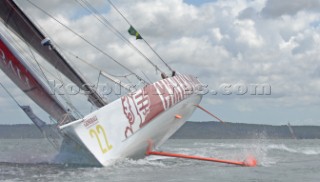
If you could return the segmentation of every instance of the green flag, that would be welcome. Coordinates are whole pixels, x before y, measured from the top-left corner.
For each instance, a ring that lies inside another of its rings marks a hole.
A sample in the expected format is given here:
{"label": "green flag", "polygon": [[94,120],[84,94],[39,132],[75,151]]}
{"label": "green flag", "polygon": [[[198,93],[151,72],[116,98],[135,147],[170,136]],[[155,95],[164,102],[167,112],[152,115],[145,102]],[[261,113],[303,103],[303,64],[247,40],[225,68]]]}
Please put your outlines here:
{"label": "green flag", "polygon": [[129,34],[135,36],[137,40],[138,39],[142,39],[142,38],[139,33],[135,30],[133,26],[129,26],[131,27],[128,29]]}

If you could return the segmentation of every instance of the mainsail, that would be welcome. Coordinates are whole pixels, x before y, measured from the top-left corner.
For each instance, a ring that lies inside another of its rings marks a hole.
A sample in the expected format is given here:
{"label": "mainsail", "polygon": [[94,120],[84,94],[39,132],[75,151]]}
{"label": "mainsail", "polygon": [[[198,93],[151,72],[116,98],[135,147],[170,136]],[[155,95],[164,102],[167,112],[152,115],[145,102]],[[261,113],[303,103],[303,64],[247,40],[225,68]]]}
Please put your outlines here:
{"label": "mainsail", "polygon": [[55,98],[36,76],[34,72],[24,63],[22,58],[18,55],[13,47],[9,43],[6,39],[3,33],[0,32],[0,67],[7,76],[25,93],[37,104],[49,114],[56,120],[59,121],[64,116],[66,116],[67,112],[57,99]]}
{"label": "mainsail", "polygon": [[26,42],[38,52],[41,56],[80,88],[86,92],[88,96],[88,100],[97,107],[101,107],[107,104],[103,99],[71,66],[64,58],[53,46],[49,45],[51,48],[46,47],[42,44],[48,43],[46,36],[42,33],[40,31],[30,20],[16,4],[11,0],[2,0],[0,3],[0,17],[5,25],[9,27]]}

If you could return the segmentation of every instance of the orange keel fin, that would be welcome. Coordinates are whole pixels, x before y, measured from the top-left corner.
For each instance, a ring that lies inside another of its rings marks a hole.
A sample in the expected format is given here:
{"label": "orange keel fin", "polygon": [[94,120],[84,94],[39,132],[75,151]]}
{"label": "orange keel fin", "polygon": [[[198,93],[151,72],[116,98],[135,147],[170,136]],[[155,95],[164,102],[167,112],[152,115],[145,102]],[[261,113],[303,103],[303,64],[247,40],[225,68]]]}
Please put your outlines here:
{"label": "orange keel fin", "polygon": [[213,158],[199,156],[180,154],[176,153],[162,152],[156,151],[152,151],[152,145],[149,141],[149,145],[146,152],[146,155],[154,155],[171,157],[180,158],[190,159],[197,160],[213,162],[229,164],[242,166],[249,167],[254,167],[258,164],[257,163],[256,159],[252,156],[249,157],[243,161],[239,161],[225,160],[221,159]]}

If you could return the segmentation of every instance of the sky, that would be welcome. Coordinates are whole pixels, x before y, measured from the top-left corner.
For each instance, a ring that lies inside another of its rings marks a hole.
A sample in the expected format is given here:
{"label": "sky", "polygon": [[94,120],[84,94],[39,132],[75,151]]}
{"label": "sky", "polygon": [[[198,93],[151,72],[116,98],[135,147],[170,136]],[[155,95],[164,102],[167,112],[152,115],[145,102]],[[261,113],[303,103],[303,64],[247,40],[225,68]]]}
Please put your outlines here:
{"label": "sky", "polygon": [[[225,121],[240,123],[283,125],[289,122],[293,125],[320,125],[320,0],[303,1],[299,0],[236,0],[232,1],[220,0],[137,0],[133,1],[123,0],[112,1],[130,22],[168,64],[178,72],[195,75],[204,83],[208,85],[208,93],[203,96],[201,105]],[[46,1],[31,0],[40,7],[109,54],[141,75],[142,71],[153,80],[159,78],[159,73],[146,61],[98,21],[93,14],[87,12],[75,1],[56,0]],[[78,55],[112,74],[128,74],[124,70],[80,39],[44,14],[25,0],[15,0],[23,9],[60,48]],[[89,2],[136,46],[164,70],[168,70],[165,66],[148,48],[143,41],[134,38],[127,34],[128,25],[116,11],[110,7],[106,0],[93,0]],[[0,87],[0,124],[32,123]],[[20,103],[32,105],[28,99],[0,71],[1,80],[10,90]],[[97,72],[76,60],[69,60],[91,80],[97,80]],[[215,120],[201,111],[196,111],[190,120],[195,121],[208,121]],[[44,119],[48,120],[41,110],[35,109]],[[255,94],[254,88],[259,89]],[[89,110],[87,105],[84,109]]]}

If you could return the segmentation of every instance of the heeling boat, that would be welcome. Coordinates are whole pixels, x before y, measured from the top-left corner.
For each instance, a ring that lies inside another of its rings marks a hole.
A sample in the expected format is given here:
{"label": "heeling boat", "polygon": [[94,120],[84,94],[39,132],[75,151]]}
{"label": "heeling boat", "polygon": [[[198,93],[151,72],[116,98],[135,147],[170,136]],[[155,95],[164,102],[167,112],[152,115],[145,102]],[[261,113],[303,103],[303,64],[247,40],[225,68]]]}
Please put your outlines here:
{"label": "heeling boat", "polygon": [[194,76],[178,75],[173,77],[167,78],[146,86],[134,93],[131,93],[103,107],[79,120],[60,126],[61,131],[75,140],[82,143],[96,158],[102,165],[108,165],[110,161],[125,157],[140,158],[145,156],[150,141],[153,143],[154,147],[158,147],[162,144],[173,134],[180,128],[191,115],[195,109],[195,105],[200,103],[202,97],[194,91],[200,82]]}
{"label": "heeling boat", "polygon": [[[74,83],[85,91],[89,92],[88,99],[93,105],[97,107],[97,110],[79,119],[75,120],[77,117],[68,112],[69,109],[60,104],[59,100],[48,93],[46,86],[37,77],[37,75],[23,62],[27,62],[23,58],[19,57],[19,51],[10,46],[10,42],[6,40],[5,32],[1,31],[1,45],[2,61],[1,68],[17,85],[22,90],[36,103],[55,119],[60,132],[64,138],[64,142],[61,147],[61,152],[69,151],[69,155],[65,160],[71,157],[77,156],[77,159],[82,158],[88,158],[90,163],[97,163],[103,166],[107,166],[117,159],[129,157],[132,158],[140,158],[145,156],[151,141],[154,147],[158,147],[162,144],[174,133],[179,129],[192,114],[201,100],[202,96],[197,93],[201,84],[195,76],[185,75],[173,72],[171,77],[168,77],[163,74],[161,79],[153,83],[146,84],[144,87],[129,93],[114,101],[107,104],[104,99],[100,96],[72,66],[60,53],[50,41],[32,22],[16,4],[11,0],[5,0],[0,2],[0,14],[3,24],[13,31],[22,40],[28,44],[41,56]],[[130,27],[129,33],[134,35],[139,39],[143,39],[134,28]],[[26,88],[25,80],[32,80],[32,85],[27,84],[28,88]],[[106,76],[116,83],[121,84],[109,75]],[[10,67],[6,63],[11,62]]]}

